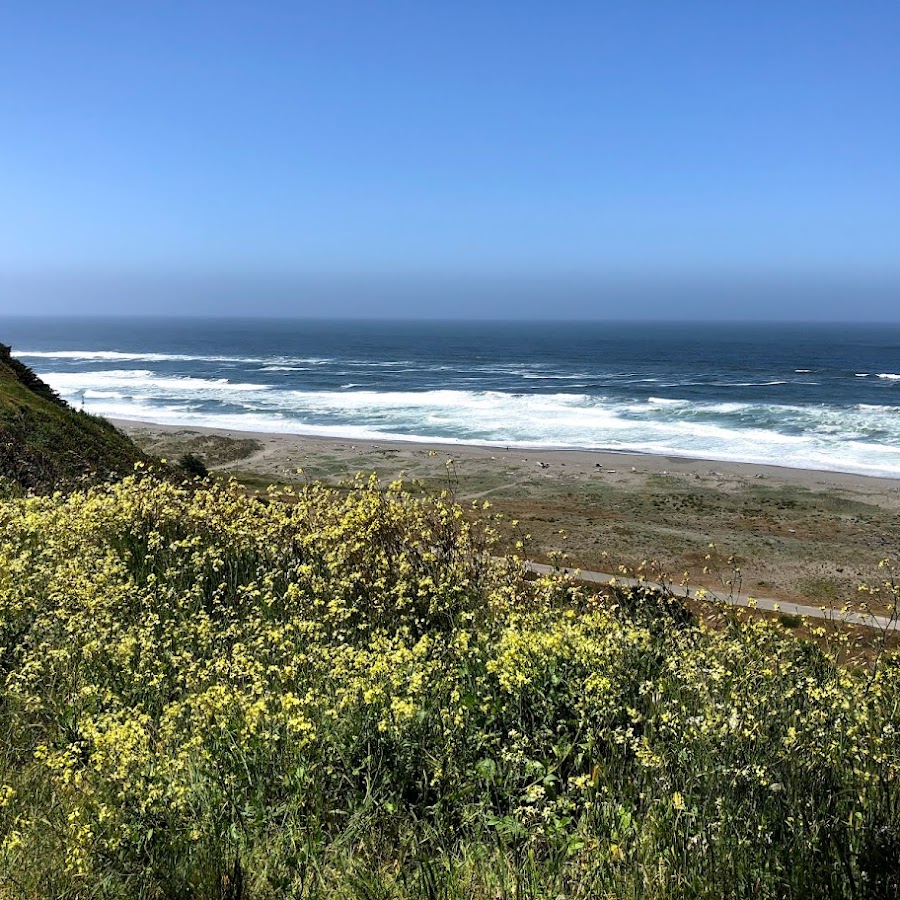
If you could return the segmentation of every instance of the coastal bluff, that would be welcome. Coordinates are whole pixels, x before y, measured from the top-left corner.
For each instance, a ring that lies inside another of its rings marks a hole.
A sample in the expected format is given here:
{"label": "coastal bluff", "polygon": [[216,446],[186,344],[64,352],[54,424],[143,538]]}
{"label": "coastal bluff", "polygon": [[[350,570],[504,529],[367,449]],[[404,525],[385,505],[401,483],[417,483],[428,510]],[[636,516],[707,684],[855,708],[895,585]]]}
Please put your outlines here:
{"label": "coastal bluff", "polygon": [[0,482],[11,488],[42,493],[69,488],[81,482],[120,477],[133,470],[135,462],[150,462],[149,458],[132,441],[104,419],[71,407],[54,390],[26,365],[14,357],[10,346],[0,343]]}

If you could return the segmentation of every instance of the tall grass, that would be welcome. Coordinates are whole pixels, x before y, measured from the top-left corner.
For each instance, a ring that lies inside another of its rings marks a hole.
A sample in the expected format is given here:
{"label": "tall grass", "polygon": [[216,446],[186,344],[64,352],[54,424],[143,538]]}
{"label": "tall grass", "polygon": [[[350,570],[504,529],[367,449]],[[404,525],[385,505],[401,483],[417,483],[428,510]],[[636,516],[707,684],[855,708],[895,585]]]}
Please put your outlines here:
{"label": "tall grass", "polygon": [[361,482],[347,496],[315,485],[261,502],[230,486],[183,487],[135,476],[122,483],[66,496],[2,501],[0,521],[0,897],[204,898],[342,897],[895,897],[900,889],[900,659],[885,653],[876,669],[852,670],[772,622],[732,620],[720,630],[695,621],[675,602],[640,590],[599,598],[560,578],[528,580],[518,560],[493,561],[489,528],[470,524],[459,506]]}

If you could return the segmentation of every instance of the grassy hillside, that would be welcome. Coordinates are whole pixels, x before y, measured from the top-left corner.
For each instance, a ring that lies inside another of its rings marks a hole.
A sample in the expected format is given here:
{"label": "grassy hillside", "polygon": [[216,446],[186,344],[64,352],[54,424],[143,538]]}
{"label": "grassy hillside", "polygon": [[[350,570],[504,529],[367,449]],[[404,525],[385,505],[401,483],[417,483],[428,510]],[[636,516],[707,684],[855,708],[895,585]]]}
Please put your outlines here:
{"label": "grassy hillside", "polygon": [[136,461],[149,462],[148,457],[104,419],[73,409],[25,365],[11,356],[9,347],[0,343],[0,477],[25,489],[44,491],[69,488],[86,478],[120,476],[132,471]]}
{"label": "grassy hillside", "polygon": [[236,485],[178,485],[134,477],[72,495],[0,501],[0,898],[15,898],[446,898],[891,898],[900,893],[900,657],[886,652],[860,669],[836,664],[843,646],[799,641],[778,624],[747,620],[723,608],[719,623],[696,621],[674,601],[641,591],[594,596],[562,578],[529,581],[516,560],[494,560],[487,523],[471,524],[458,506],[360,482],[348,495],[314,485],[261,501],[243,495]]}

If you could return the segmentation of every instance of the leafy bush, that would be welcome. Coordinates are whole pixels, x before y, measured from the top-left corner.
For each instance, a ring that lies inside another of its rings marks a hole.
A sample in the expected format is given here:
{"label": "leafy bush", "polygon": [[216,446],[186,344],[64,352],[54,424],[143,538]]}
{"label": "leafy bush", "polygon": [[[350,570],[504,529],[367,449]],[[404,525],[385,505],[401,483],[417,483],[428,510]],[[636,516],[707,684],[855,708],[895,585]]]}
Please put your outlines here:
{"label": "leafy bush", "polygon": [[187,452],[180,457],[178,461],[178,467],[189,476],[199,478],[206,478],[209,473],[208,469],[204,461],[196,454],[192,452]]}
{"label": "leafy bush", "polygon": [[490,533],[445,499],[418,499],[362,481],[347,495],[315,485],[258,502],[233,486],[177,486],[138,476],[66,497],[6,499],[0,512],[0,897],[122,897],[839,897],[896,895],[900,772],[898,658],[887,653],[874,672],[849,671],[775,624],[745,620],[718,632],[690,618],[671,600],[638,590],[606,601],[561,578],[526,579],[520,563],[492,559]]}

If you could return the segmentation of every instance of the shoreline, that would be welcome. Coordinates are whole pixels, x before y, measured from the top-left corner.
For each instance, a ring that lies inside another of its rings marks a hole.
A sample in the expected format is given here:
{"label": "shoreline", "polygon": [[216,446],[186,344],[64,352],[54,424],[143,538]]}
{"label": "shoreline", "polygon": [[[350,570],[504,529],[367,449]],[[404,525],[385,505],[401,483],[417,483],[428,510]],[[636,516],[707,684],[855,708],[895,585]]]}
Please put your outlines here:
{"label": "shoreline", "polygon": [[[351,450],[358,453],[399,451],[428,453],[434,451],[458,461],[468,458],[497,460],[533,461],[537,465],[569,467],[575,472],[622,476],[628,474],[715,477],[722,479],[765,479],[807,487],[876,490],[900,495],[900,479],[889,476],[703,458],[661,455],[640,451],[600,449],[523,447],[514,445],[474,444],[424,439],[362,439],[283,432],[257,431],[184,423],[176,425],[145,420],[107,418],[113,425],[130,436],[147,432],[158,435],[197,435],[256,441],[264,446],[264,458],[287,457],[308,451]],[[215,468],[240,468],[242,463],[250,463],[253,456]]]}

